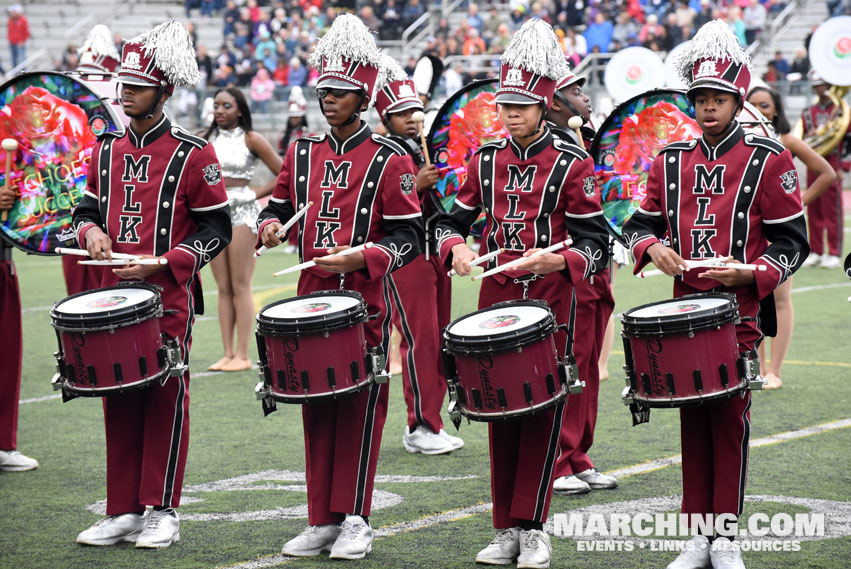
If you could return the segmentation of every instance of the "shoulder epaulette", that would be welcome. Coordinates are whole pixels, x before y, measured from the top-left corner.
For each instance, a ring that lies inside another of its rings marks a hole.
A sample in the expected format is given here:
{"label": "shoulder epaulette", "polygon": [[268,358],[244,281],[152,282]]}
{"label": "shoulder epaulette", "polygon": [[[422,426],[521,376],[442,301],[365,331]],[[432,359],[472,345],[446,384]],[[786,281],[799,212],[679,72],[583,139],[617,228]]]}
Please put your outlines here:
{"label": "shoulder epaulette", "polygon": [[502,139],[498,140],[487,143],[484,144],[477,149],[475,153],[477,154],[483,151],[483,150],[493,148],[498,149],[502,149],[506,147],[508,143],[507,137]]}
{"label": "shoulder epaulette", "polygon": [[200,149],[205,147],[208,143],[208,141],[198,136],[192,134],[179,126],[173,125],[170,130],[173,136],[178,139],[191,144]]}
{"label": "shoulder epaulette", "polygon": [[399,155],[403,156],[408,154],[402,146],[396,142],[384,136],[380,135],[374,132],[371,136],[372,140],[391,149]]}
{"label": "shoulder epaulette", "polygon": [[111,131],[105,132],[97,137],[97,141],[100,142],[106,139],[106,137],[116,138],[120,138],[125,135],[127,131],[126,132],[126,128],[124,131]]}
{"label": "shoulder epaulette", "polygon": [[554,136],[553,141],[553,146],[560,151],[571,155],[580,160],[583,160],[590,157],[586,150],[566,140]]}
{"label": "shoulder epaulette", "polygon": [[661,153],[668,151],[687,151],[692,150],[697,147],[698,142],[697,138],[685,141],[679,141],[671,143],[664,147],[660,152]]}
{"label": "shoulder epaulette", "polygon": [[323,133],[318,135],[306,136],[300,138],[297,140],[302,140],[314,143],[318,143],[322,142],[326,139],[327,133]]}
{"label": "shoulder epaulette", "polygon": [[746,145],[763,147],[769,150],[775,154],[781,154],[786,147],[781,143],[771,138],[759,135],[751,134],[750,133],[745,135],[744,140]]}

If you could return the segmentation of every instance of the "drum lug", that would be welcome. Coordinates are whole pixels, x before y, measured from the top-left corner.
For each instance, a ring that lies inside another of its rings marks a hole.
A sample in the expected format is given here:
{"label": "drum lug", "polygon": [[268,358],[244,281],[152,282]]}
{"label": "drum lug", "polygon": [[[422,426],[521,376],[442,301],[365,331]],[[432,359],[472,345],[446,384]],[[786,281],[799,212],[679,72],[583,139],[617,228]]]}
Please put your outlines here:
{"label": "drum lug", "polygon": [[269,396],[269,390],[265,382],[262,380],[256,384],[254,389],[256,398],[261,401],[264,414],[264,416],[268,416],[271,413],[277,411],[276,403],[273,398]]}
{"label": "drum lug", "polygon": [[585,382],[580,380],[577,366],[575,362],[569,360],[566,362],[559,366],[562,383],[567,384],[569,394],[580,394],[585,386]]}
{"label": "drum lug", "polygon": [[388,382],[391,376],[386,368],[386,358],[381,348],[376,347],[367,349],[366,361],[367,375],[373,377],[376,384],[383,384]]}
{"label": "drum lug", "polygon": [[61,390],[63,382],[63,376],[58,372],[54,374],[51,380],[51,384],[54,391]]}
{"label": "drum lug", "polygon": [[760,374],[760,366],[758,357],[751,353],[740,356],[740,371],[743,367],[744,375],[744,379],[747,381],[747,390],[762,390],[765,382],[764,381]]}
{"label": "drum lug", "polygon": [[634,403],[634,393],[628,384],[622,391],[621,397],[624,404],[626,405],[630,405]]}
{"label": "drum lug", "polygon": [[180,377],[184,375],[188,369],[188,367],[183,361],[180,348],[177,340],[173,338],[165,342],[163,348],[165,351],[166,361],[169,369],[168,374],[165,375],[161,383],[164,385],[165,381],[170,377]]}
{"label": "drum lug", "polygon": [[447,410],[450,419],[457,431],[459,430],[462,419],[461,409],[456,395],[457,385],[450,382],[448,391],[449,393],[449,402]]}

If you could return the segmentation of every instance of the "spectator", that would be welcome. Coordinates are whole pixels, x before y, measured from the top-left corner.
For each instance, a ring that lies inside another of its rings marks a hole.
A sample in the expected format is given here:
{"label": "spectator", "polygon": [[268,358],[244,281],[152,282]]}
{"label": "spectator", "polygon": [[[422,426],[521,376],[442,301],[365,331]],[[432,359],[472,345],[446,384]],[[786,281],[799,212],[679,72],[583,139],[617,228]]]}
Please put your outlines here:
{"label": "spectator", "polygon": [[587,43],[588,48],[592,50],[592,52],[596,46],[601,54],[608,52],[612,37],[613,29],[613,24],[606,20],[602,12],[598,12],[595,17],[594,22],[590,24],[583,34]]}
{"label": "spectator", "polygon": [[240,16],[240,12],[234,0],[227,0],[226,8],[223,14],[223,34],[226,38],[235,33],[235,25]]}
{"label": "spectator", "polygon": [[270,32],[264,27],[259,28],[259,34],[254,41],[254,51],[255,57],[258,61],[267,56],[266,55],[264,50],[268,49],[270,54],[274,54],[276,50],[276,43],[271,37]]}
{"label": "spectator", "polygon": [[61,71],[72,71],[79,65],[79,57],[77,51],[77,47],[73,44],[69,44],[63,52],[57,69]]}
{"label": "spectator", "polygon": [[425,13],[425,8],[420,0],[408,0],[402,11],[402,21],[405,28],[411,24]]}
{"label": "spectator", "polygon": [[240,50],[246,47],[252,46],[252,40],[250,24],[245,22],[241,19],[235,23],[235,36],[233,44],[235,48]]}
{"label": "spectator", "polygon": [[667,15],[665,19],[665,23],[663,27],[665,32],[665,36],[662,45],[665,51],[670,51],[677,45],[686,39],[683,36],[682,28],[677,23],[677,18],[676,14],[672,12]]}
{"label": "spectator", "polygon": [[273,97],[275,88],[275,84],[266,68],[260,67],[251,82],[250,90],[251,108],[251,113],[267,113],[268,109],[268,103]]}
{"label": "spectator", "polygon": [[681,27],[686,25],[690,27],[693,26],[697,13],[689,5],[688,0],[680,0],[674,13],[676,18],[677,26]]}
{"label": "spectator", "polygon": [[501,24],[498,29],[496,35],[490,45],[489,53],[496,54],[502,54],[510,42],[512,36],[507,25],[505,24]]}
{"label": "spectator", "polygon": [[271,47],[263,47],[261,51],[260,57],[257,58],[258,63],[262,65],[265,69],[270,70],[270,69],[274,70],[277,65],[278,56],[276,51],[272,51]]}
{"label": "spectator", "polygon": [[790,70],[790,66],[787,60],[783,56],[782,52],[778,50],[775,52],[775,56],[773,62],[778,75],[781,81],[786,79],[786,77]]}
{"label": "spectator", "polygon": [[475,49],[477,53],[482,54],[487,50],[484,41],[479,36],[479,34],[476,28],[471,27],[468,31],[466,39],[465,39],[462,51],[463,55],[472,55]]}
{"label": "spectator", "polygon": [[200,11],[202,16],[213,17],[214,5],[214,0],[201,0],[201,4]]}
{"label": "spectator", "polygon": [[412,77],[416,66],[417,61],[416,57],[411,56],[408,60],[406,66],[405,64],[404,70],[408,77]]}
{"label": "spectator", "polygon": [[191,40],[193,46],[196,46],[198,42],[197,39],[197,31],[195,25],[191,22],[186,22],[185,27]]}
{"label": "spectator", "polygon": [[802,86],[810,70],[810,63],[805,49],[801,46],[796,49],[795,57],[790,66],[787,76],[787,81],[791,82],[790,90],[790,94],[799,95],[802,93]]}
{"label": "spectator", "polygon": [[305,87],[307,80],[307,71],[301,61],[298,57],[293,57],[289,64],[288,85],[292,87],[296,86],[301,87]]}
{"label": "spectator", "polygon": [[476,30],[479,36],[482,34],[484,22],[479,14],[479,9],[478,5],[474,3],[470,3],[469,5],[467,14],[465,20],[469,27]]}
{"label": "spectator", "polygon": [[237,86],[242,87],[248,87],[256,71],[256,66],[252,55],[250,46],[244,46],[237,58],[237,63],[234,69],[237,76]]}
{"label": "spectator", "polygon": [[216,66],[218,70],[226,66],[232,67],[236,64],[236,59],[234,55],[230,50],[226,44],[221,44],[220,52],[216,59]]}
{"label": "spectator", "polygon": [[617,17],[617,22],[613,28],[612,37],[613,42],[618,42],[622,45],[626,45],[628,42],[628,38],[631,34],[634,35],[638,33],[638,28],[633,20],[627,12],[620,12]]}
{"label": "spectator", "polygon": [[741,10],[738,6],[732,5],[729,9],[728,21],[732,28],[737,38],[743,46],[747,45],[746,32],[746,26],[741,15]]}
{"label": "spectator", "polygon": [[26,43],[30,37],[30,32],[27,19],[23,14],[22,8],[20,4],[13,4],[8,8],[9,18],[7,22],[7,36],[10,47],[11,57],[12,62],[11,65],[13,69],[24,62],[26,59]]}
{"label": "spectator", "polygon": [[283,57],[279,57],[272,75],[272,78],[278,87],[286,87],[288,83],[289,68],[287,64],[287,60]]}
{"label": "spectator", "polygon": [[199,69],[203,75],[202,82],[209,82],[213,76],[213,61],[208,53],[205,45],[199,43],[196,50],[196,58]]}
{"label": "spectator", "polygon": [[277,36],[281,29],[286,29],[287,24],[286,11],[282,8],[276,8],[274,12],[274,16],[269,22],[269,28],[273,36]]}
{"label": "spectator", "polygon": [[252,29],[255,40],[259,37],[262,31],[271,36],[270,14],[265,11],[261,11],[259,20],[255,22]]}
{"label": "spectator", "polygon": [[122,53],[125,42],[120,33],[117,32],[113,34],[113,42],[115,46],[118,53],[120,54]]}
{"label": "spectator", "polygon": [[489,11],[488,19],[483,23],[482,37],[488,46],[489,47],[493,39],[498,35],[500,26],[503,25],[502,19],[496,7],[492,5]]}
{"label": "spectator", "polygon": [[744,9],[742,16],[745,26],[745,34],[746,44],[749,45],[755,41],[758,35],[765,27],[767,16],[767,12],[765,8],[759,0],[750,0],[750,4]]}
{"label": "spectator", "polygon": [[588,54],[588,46],[584,36],[576,33],[575,29],[571,27],[566,30],[566,36],[563,42],[566,56],[576,65]]}
{"label": "spectator", "polygon": [[260,20],[262,11],[258,4],[257,0],[247,0],[246,6],[252,23],[255,24]]}
{"label": "spectator", "polygon": [[526,18],[525,11],[525,6],[521,5],[521,6],[514,8],[510,14],[510,27],[513,32],[518,30],[523,24]]}
{"label": "spectator", "polygon": [[652,35],[652,39],[660,36],[663,32],[663,26],[659,24],[658,17],[654,14],[650,14],[647,18],[645,23],[640,30],[638,35],[638,39],[641,44],[645,44],[648,43],[648,35]]}
{"label": "spectator", "polygon": [[401,14],[399,9],[396,4],[396,0],[387,0],[382,18],[383,22],[381,29],[385,39],[395,39],[401,37],[402,30],[401,27]]}
{"label": "spectator", "polygon": [[775,86],[777,82],[781,80],[781,78],[778,72],[774,61],[769,61],[767,64],[767,71],[763,74],[762,79],[768,84],[773,87]]}
{"label": "spectator", "polygon": [[713,7],[710,0],[700,0],[700,6],[693,23],[694,29],[699,29],[705,24],[714,19],[713,14]]}
{"label": "spectator", "polygon": [[382,22],[376,15],[375,11],[371,5],[365,5],[360,11],[360,17],[366,26],[371,30],[377,30],[381,28]]}
{"label": "spectator", "polygon": [[[667,0],[650,0],[646,2],[644,11],[647,18],[649,20],[651,16],[655,17],[657,23],[660,18],[664,17],[668,7],[668,3]],[[642,42],[644,41],[640,36],[639,38]]]}
{"label": "spectator", "polygon": [[220,88],[231,86],[236,86],[238,79],[233,69],[229,64],[216,69],[213,84],[215,87]]}

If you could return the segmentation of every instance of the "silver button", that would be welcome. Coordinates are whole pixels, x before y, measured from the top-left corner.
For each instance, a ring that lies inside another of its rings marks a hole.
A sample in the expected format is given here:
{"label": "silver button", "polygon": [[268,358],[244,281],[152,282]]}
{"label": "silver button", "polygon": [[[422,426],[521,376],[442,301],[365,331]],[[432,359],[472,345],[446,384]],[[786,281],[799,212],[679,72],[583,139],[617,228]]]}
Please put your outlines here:
{"label": "silver button", "polygon": [[486,179],[483,181],[483,185],[485,186],[489,186],[490,182],[490,181]]}
{"label": "silver button", "polygon": [[184,151],[179,151],[178,153],[178,157],[183,157],[185,155]]}
{"label": "silver button", "polygon": [[169,182],[174,182],[175,179],[174,176],[169,176],[168,179]]}
{"label": "silver button", "polygon": [[750,193],[751,191],[751,187],[749,186],[744,186],[744,188],[743,188],[745,193]]}
{"label": "silver button", "polygon": [[305,155],[306,154],[306,150],[305,149],[301,149],[303,150],[300,150],[299,154],[301,155]]}
{"label": "silver button", "polygon": [[483,158],[484,161],[488,161],[490,160],[490,156],[489,155],[485,155]]}
{"label": "silver button", "polygon": [[549,188],[549,192],[555,192],[555,187],[551,186]]}
{"label": "silver button", "polygon": [[753,140],[753,136],[751,135],[747,135],[745,138],[747,142],[752,142]]}
{"label": "silver button", "polygon": [[101,174],[104,175],[108,174],[107,173],[107,170],[105,169],[103,169]]}
{"label": "silver button", "polygon": [[549,213],[545,212],[544,214],[543,212],[543,217],[546,218],[550,217],[549,216]]}
{"label": "silver button", "polygon": [[489,213],[489,208],[485,207],[484,209],[485,213]]}
{"label": "silver button", "polygon": [[104,150],[108,150],[109,148],[109,144],[105,144],[103,147]]}
{"label": "silver button", "polygon": [[170,207],[170,203],[168,201],[164,201],[162,204],[162,206],[164,209],[168,209]]}
{"label": "silver button", "polygon": [[298,180],[300,181],[298,182],[303,182],[305,181],[305,177],[304,176],[300,176]]}
{"label": "silver button", "polygon": [[360,235],[357,239],[358,242],[362,242],[363,241],[363,237],[361,236]]}
{"label": "silver button", "polygon": [[105,197],[104,195],[101,199],[102,202],[105,203],[106,203],[107,199],[106,195]]}
{"label": "silver button", "polygon": [[754,166],[757,166],[759,164],[759,160],[758,159],[754,159],[752,162],[753,167]]}
{"label": "silver button", "polygon": [[674,215],[674,211],[673,210],[669,210],[668,213],[668,215],[672,217]]}
{"label": "silver button", "polygon": [[744,213],[739,211],[737,215],[738,219],[743,219],[744,217]]}
{"label": "silver button", "polygon": [[670,164],[671,163],[673,163],[677,160],[676,159],[674,156],[670,156],[668,160]]}
{"label": "silver button", "polygon": [[367,214],[368,212],[367,208],[361,208],[361,214]]}
{"label": "silver button", "polygon": [[370,188],[372,188],[374,185],[375,184],[371,181],[367,183],[367,187]]}
{"label": "silver button", "polygon": [[165,228],[160,229],[160,235],[166,235],[167,233],[167,229]]}
{"label": "silver button", "polygon": [[299,209],[301,209],[305,206],[304,205],[303,203],[299,203],[298,206]]}
{"label": "silver button", "polygon": [[736,244],[739,248],[740,247],[743,245],[743,241],[741,240],[737,240]]}
{"label": "silver button", "polygon": [[540,239],[542,242],[546,242],[547,241],[547,237],[546,235],[542,235],[541,234]]}
{"label": "silver button", "polygon": [[378,156],[377,159],[378,162],[383,162],[384,159],[383,156]]}
{"label": "silver button", "polygon": [[567,164],[567,161],[563,159],[558,163],[563,166]]}
{"label": "silver button", "polygon": [[673,238],[673,242],[675,245],[678,241],[678,239],[677,238]]}
{"label": "silver button", "polygon": [[675,183],[671,183],[670,185],[669,183],[669,189],[672,190],[676,189],[676,185]]}

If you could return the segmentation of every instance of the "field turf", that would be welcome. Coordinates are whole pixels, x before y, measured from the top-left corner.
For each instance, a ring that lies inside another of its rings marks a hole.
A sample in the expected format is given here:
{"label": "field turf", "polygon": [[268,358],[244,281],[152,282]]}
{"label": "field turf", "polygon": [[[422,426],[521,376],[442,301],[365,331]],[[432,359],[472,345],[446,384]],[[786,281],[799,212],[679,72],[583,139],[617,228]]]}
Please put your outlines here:
{"label": "field turf", "polygon": [[[277,412],[265,418],[253,392],[257,371],[225,374],[205,371],[221,355],[214,282],[208,269],[203,270],[208,311],[195,324],[191,371],[191,436],[182,507],[181,541],[163,551],[140,551],[127,544],[100,549],[75,545],[74,536],[99,518],[98,505],[105,497],[105,451],[100,400],[78,399],[63,404],[50,387],[56,342],[49,316],[50,305],[66,296],[58,257],[30,257],[15,252],[24,309],[24,364],[18,448],[41,462],[41,467],[29,473],[0,473],[0,568],[204,568],[288,566],[327,567],[333,563],[324,556],[303,561],[280,557],[280,546],[306,525],[303,442],[299,406],[279,405]],[[744,556],[748,569],[849,568],[851,548],[849,449],[851,442],[851,419],[850,283],[840,270],[804,269],[794,277],[795,333],[784,370],[781,391],[754,393],[752,444],[748,495],[775,497],[746,504],[745,518],[752,513],[807,512],[819,499],[843,503],[826,507],[845,516],[845,522],[827,521],[828,538],[801,542],[799,552],[747,552]],[[380,535],[366,560],[338,565],[377,568],[473,568],[475,555],[492,537],[486,425],[463,423],[460,433],[467,446],[449,455],[433,457],[407,454],[400,444],[406,418],[400,377],[392,378],[390,408],[378,467],[377,494],[371,520]],[[679,430],[676,411],[653,410],[650,423],[635,428],[621,400],[623,355],[617,340],[609,367],[613,378],[601,384],[599,420],[591,456],[600,470],[612,472],[643,464],[632,475],[621,474],[619,488],[576,497],[553,496],[550,516],[601,504],[672,496],[673,512],[682,481],[679,466],[652,462],[679,454]],[[677,554],[636,547],[633,551],[585,551],[573,539],[553,538],[553,568],[664,568]],[[270,273],[295,263],[294,257],[275,251],[259,259],[254,279],[256,307],[294,295],[296,276],[273,280]],[[623,270],[616,276],[616,313],[640,304],[670,297],[671,281],[665,277],[640,281]],[[474,310],[478,285],[464,278],[454,281],[454,316]],[[766,437],[787,432],[795,433],[769,445]],[[802,433],[800,429],[827,424],[814,432]]]}

